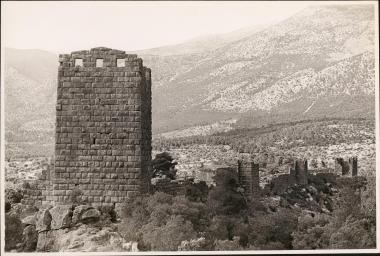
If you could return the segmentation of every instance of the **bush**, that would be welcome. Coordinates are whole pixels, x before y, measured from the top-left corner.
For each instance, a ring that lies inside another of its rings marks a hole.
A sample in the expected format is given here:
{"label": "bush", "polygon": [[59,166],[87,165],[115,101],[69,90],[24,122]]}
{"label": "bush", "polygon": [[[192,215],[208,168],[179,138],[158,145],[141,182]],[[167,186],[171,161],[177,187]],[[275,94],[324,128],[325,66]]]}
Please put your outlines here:
{"label": "bush", "polygon": [[376,239],[375,220],[370,220],[366,218],[355,218],[350,216],[346,219],[345,223],[332,234],[330,240],[330,249],[371,249],[376,248]]}
{"label": "bush", "polygon": [[331,223],[333,218],[325,214],[316,214],[314,217],[304,212],[298,219],[298,225],[297,229],[292,233],[293,239],[293,249],[305,249],[303,250],[311,249],[316,249],[329,248],[329,239],[332,231],[330,223]]}
{"label": "bush", "polygon": [[138,241],[141,248],[148,250],[177,250],[183,240],[188,240],[195,239],[198,233],[207,228],[206,209],[204,204],[190,201],[184,196],[175,197],[161,192],[148,196],[144,196],[131,200],[127,204],[124,210],[124,217],[119,229],[127,240]]}
{"label": "bush", "polygon": [[150,245],[151,250],[161,251],[165,250],[176,251],[180,245],[182,241],[186,240],[190,240],[196,238],[196,234],[190,221],[185,220],[182,216],[174,215],[169,218],[164,225],[156,226],[152,223],[147,224],[142,228],[143,238],[143,242]]}
{"label": "bush", "polygon": [[12,189],[10,188],[6,188],[5,191],[5,200],[11,204],[13,204],[20,203],[23,198],[23,194],[21,190]]}
{"label": "bush", "polygon": [[207,204],[211,212],[215,214],[229,215],[238,214],[243,210],[247,210],[247,204],[246,200],[243,195],[239,191],[239,187],[238,178],[237,174],[235,170],[231,168],[226,168],[224,169],[218,169],[218,171],[214,178],[216,186],[211,189],[208,197]]}
{"label": "bush", "polygon": [[200,181],[202,182],[194,183],[193,183],[187,187],[186,192],[186,196],[190,201],[199,202],[203,202],[203,203],[207,201],[208,193],[209,193],[209,189],[205,181]]}

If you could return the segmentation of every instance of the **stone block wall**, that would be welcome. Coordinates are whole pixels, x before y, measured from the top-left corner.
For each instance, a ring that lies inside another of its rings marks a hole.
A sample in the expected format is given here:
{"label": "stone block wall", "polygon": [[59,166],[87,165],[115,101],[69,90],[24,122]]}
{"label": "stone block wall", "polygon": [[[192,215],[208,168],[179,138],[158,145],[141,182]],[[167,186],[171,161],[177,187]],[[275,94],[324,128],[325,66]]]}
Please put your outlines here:
{"label": "stone block wall", "polygon": [[308,183],[308,161],[306,160],[296,159],[292,168],[290,168],[290,173],[289,182],[292,184],[307,185]]}
{"label": "stone block wall", "polygon": [[161,192],[172,195],[176,196],[179,195],[185,195],[187,187],[194,181],[190,180],[172,180],[169,178],[156,178],[151,180],[155,183],[152,186],[152,192]]}
{"label": "stone block wall", "polygon": [[259,169],[259,164],[256,164],[252,161],[247,161],[239,160],[238,163],[238,177],[240,185],[243,187],[245,196],[248,198],[256,198],[260,196],[260,190]]}
{"label": "stone block wall", "polygon": [[24,187],[22,203],[28,205],[33,205],[39,207],[50,203],[52,186],[51,175],[54,169],[54,165],[50,163],[49,165],[45,166],[37,180],[28,180],[24,183]]}
{"label": "stone block wall", "polygon": [[[81,200],[88,202],[92,205],[103,205],[120,204],[127,198],[149,191],[151,148],[151,70],[143,66],[142,60],[133,54],[127,54],[123,51],[100,47],[84,51],[78,51],[59,56],[59,61],[56,118],[55,168],[52,177],[52,191],[50,199],[59,204],[63,204],[69,201],[73,189],[81,191]],[[103,66],[97,67],[97,62],[102,62]],[[75,65],[82,62],[82,66]]]}

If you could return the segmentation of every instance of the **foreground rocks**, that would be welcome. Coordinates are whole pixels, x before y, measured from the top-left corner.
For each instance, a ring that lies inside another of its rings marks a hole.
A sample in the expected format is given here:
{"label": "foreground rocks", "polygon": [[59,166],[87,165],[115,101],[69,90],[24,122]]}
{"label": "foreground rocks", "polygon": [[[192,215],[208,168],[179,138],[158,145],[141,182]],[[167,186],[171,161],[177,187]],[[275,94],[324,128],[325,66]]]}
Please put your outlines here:
{"label": "foreground rocks", "polygon": [[57,251],[74,252],[117,251],[138,251],[136,242],[126,242],[118,232],[115,224],[107,227],[98,227],[87,224],[83,224],[78,227],[56,230],[52,230],[40,233],[38,240],[37,251],[52,252]]}
{"label": "foreground rocks", "polygon": [[51,224],[51,229],[59,229],[66,228],[70,227],[72,221],[73,211],[73,206],[69,205],[58,205],[60,206],[56,206],[49,210],[52,217]]}
{"label": "foreground rocks", "polygon": [[81,205],[77,206],[71,205],[59,205],[52,207],[45,207],[23,218],[20,222],[22,229],[22,242],[17,244],[17,251],[31,252],[35,251],[40,252],[75,251],[82,251],[86,252],[99,251],[138,251],[136,242],[128,242],[117,232],[118,228],[114,217],[113,209],[103,207],[98,209],[87,205]]}

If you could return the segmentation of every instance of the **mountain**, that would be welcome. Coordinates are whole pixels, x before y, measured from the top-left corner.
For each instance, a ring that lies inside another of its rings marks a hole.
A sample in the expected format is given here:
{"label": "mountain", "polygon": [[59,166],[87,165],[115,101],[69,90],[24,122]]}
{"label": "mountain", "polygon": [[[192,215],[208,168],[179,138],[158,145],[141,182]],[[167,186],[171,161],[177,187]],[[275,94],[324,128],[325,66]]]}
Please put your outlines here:
{"label": "mountain", "polygon": [[[248,112],[253,113],[269,113],[279,110],[301,107],[303,116],[313,113],[314,109],[319,109],[319,115],[328,110],[328,106],[318,106],[324,97],[336,98],[347,96],[351,99],[365,97],[372,99],[363,103],[362,109],[366,111],[369,105],[373,110],[374,94],[374,9],[372,5],[329,5],[310,7],[283,21],[235,42],[230,43],[220,48],[205,52],[177,56],[143,56],[145,63],[153,69],[153,109],[156,120],[153,124],[157,130],[183,129],[184,121],[191,125],[198,122],[205,122],[210,118],[214,121],[244,115]],[[305,110],[314,102],[309,111]],[[308,103],[303,106],[303,101]]]}
{"label": "mountain", "polygon": [[7,48],[5,50],[4,80],[5,84],[4,90],[5,96],[5,106],[4,110],[5,116],[5,123],[7,150],[14,153],[21,152],[35,154],[52,152],[54,140],[55,109],[56,93],[56,86],[58,59],[56,55],[46,51],[36,50],[22,50]]}
{"label": "mountain", "polygon": [[264,28],[269,26],[271,24],[260,24],[252,26],[246,27],[230,32],[226,33],[206,35],[197,37],[186,41],[180,44],[166,46],[143,50],[135,51],[132,53],[136,53],[139,55],[156,55],[160,56],[179,55],[191,54],[204,52],[219,48],[228,44],[232,42],[237,41],[252,34],[264,29]]}
{"label": "mountain", "polygon": [[[139,56],[143,58],[144,64],[152,69],[152,89],[153,133],[157,134],[165,132],[184,129],[186,134],[190,134],[189,127],[214,127],[210,124],[236,119],[235,126],[252,127],[276,122],[331,117],[368,117],[373,118],[375,97],[375,60],[374,51],[375,27],[374,6],[366,4],[353,5],[336,5],[314,6],[307,8],[285,20],[267,27],[255,27],[220,35],[213,35],[188,41],[182,44],[151,49],[138,52]],[[30,138],[30,142],[38,140],[46,141],[45,133],[53,134],[55,97],[56,89],[57,55],[39,50],[25,50],[5,49],[5,79],[7,143],[21,141]]]}

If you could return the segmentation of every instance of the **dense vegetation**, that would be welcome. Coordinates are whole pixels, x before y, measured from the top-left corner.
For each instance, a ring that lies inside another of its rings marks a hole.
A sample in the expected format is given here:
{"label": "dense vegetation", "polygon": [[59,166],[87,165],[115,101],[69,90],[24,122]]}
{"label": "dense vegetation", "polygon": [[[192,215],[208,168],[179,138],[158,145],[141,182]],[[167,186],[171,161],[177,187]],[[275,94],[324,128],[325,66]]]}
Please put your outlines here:
{"label": "dense vegetation", "polygon": [[[268,151],[268,147],[275,147],[278,149],[287,149],[299,146],[323,146],[337,144],[347,142],[353,143],[365,140],[374,140],[374,133],[375,125],[373,120],[361,119],[352,119],[348,120],[340,119],[322,119],[317,121],[310,120],[288,123],[273,124],[259,128],[243,128],[207,136],[195,136],[172,139],[157,138],[154,142],[154,148],[158,150],[166,150],[172,147],[180,147],[186,145],[195,144],[229,145],[235,150],[242,153],[258,153]],[[368,130],[368,134],[362,132]]]}
{"label": "dense vegetation", "polygon": [[[220,171],[215,177],[216,185],[210,189],[201,189],[204,185],[195,185],[187,190],[186,196],[174,196],[158,192],[153,195],[136,198],[128,203],[124,210],[124,217],[119,229],[128,240],[138,241],[140,249],[147,250],[215,250],[313,249],[340,248],[375,248],[375,212],[367,211],[366,200],[360,200],[356,192],[365,186],[365,179],[341,179],[334,185],[339,192],[330,198],[334,201],[334,211],[327,213],[316,211],[311,212],[305,209],[284,204],[275,205],[273,199],[267,196],[253,203],[249,203],[240,191],[240,186],[235,172],[228,168]],[[282,197],[281,201],[286,200]]]}

